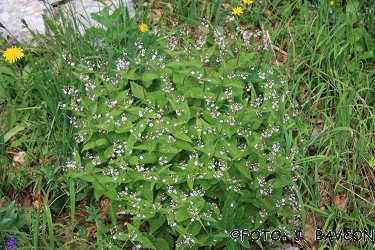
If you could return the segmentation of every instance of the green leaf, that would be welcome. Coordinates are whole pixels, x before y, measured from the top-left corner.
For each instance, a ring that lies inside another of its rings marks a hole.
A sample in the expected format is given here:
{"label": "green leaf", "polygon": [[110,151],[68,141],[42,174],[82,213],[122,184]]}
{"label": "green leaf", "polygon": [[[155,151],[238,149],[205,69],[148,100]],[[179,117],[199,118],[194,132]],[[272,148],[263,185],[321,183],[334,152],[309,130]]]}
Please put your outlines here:
{"label": "green leaf", "polygon": [[236,155],[233,156],[233,161],[237,160],[244,157],[245,155],[246,157],[249,153],[249,152],[245,150],[245,152],[243,152],[239,151]]}
{"label": "green leaf", "polygon": [[76,178],[81,179],[88,182],[92,182],[91,183],[96,181],[96,180],[93,174],[89,172],[85,171],[87,172],[68,172],[68,176],[73,177],[71,178]]}
{"label": "green leaf", "polygon": [[205,93],[201,90],[203,89],[199,87],[190,87],[189,90],[184,93],[184,97],[187,98],[191,97],[189,98],[202,99],[207,99],[204,97],[211,96],[211,94]]}
{"label": "green leaf", "polygon": [[[200,118],[196,118],[196,126],[202,128],[202,123],[202,122]],[[202,131],[202,129],[199,131],[197,131],[198,135],[198,137],[201,137]]]}
{"label": "green leaf", "polygon": [[170,146],[162,145],[161,145],[158,151],[162,153],[166,153],[175,154],[179,153],[181,150],[182,149],[178,149]]}
{"label": "green leaf", "polygon": [[[143,236],[143,235],[137,228],[133,226],[128,223],[126,223],[127,227],[128,227],[128,231],[129,233],[133,233],[137,234],[137,236],[136,240],[140,242],[141,242],[143,248],[156,249],[154,245],[152,243],[147,237]],[[139,223],[138,219],[137,221],[134,221],[134,225],[138,224]]]}
{"label": "green leaf", "polygon": [[226,123],[223,127],[225,131],[227,136],[228,136],[229,140],[231,137],[231,126],[228,126]]}
{"label": "green leaf", "polygon": [[149,145],[143,144],[139,144],[141,145],[134,146],[134,149],[144,150],[149,151],[150,147]]}
{"label": "green leaf", "polygon": [[129,89],[125,90],[124,90],[120,92],[116,95],[115,100],[119,103],[123,102],[125,97],[127,97],[129,92]]}
{"label": "green leaf", "polygon": [[149,233],[152,234],[157,230],[163,226],[165,224],[166,220],[164,215],[158,213],[157,215],[152,218],[148,220],[148,221],[150,225],[150,229]]}
{"label": "green leaf", "polygon": [[147,72],[149,71],[145,72],[141,75],[141,79],[144,81],[150,81],[156,79],[160,78],[159,77],[159,75],[155,73],[151,72]]}
{"label": "green leaf", "polygon": [[119,128],[115,130],[115,133],[120,134],[126,132],[128,132],[131,128],[135,127],[133,126],[135,125],[130,122],[128,122],[124,125],[123,125]]}
{"label": "green leaf", "polygon": [[198,147],[192,147],[196,150],[202,152],[206,154],[209,154],[210,152],[208,149],[208,147],[202,147],[204,148]]}
{"label": "green leaf", "polygon": [[167,97],[166,99],[167,99],[170,105],[175,112],[177,110],[177,106],[175,101]]}
{"label": "green leaf", "polygon": [[[198,59],[192,59],[194,60],[186,61],[179,61],[181,62],[174,61],[167,63],[167,65],[165,66],[172,68],[179,68],[179,67],[183,68],[187,68],[189,66],[196,66],[200,68],[201,64],[202,64],[200,60]],[[191,71],[190,69],[189,73]]]}
{"label": "green leaf", "polygon": [[365,48],[364,47],[364,43],[362,39],[361,41],[357,42],[356,42],[354,46],[357,52],[363,52]]}
{"label": "green leaf", "polygon": [[173,83],[177,84],[181,84],[181,86],[184,82],[184,80],[186,76],[178,72],[174,72],[173,75]]}
{"label": "green leaf", "polygon": [[136,156],[132,156],[129,161],[130,164],[135,165],[138,163],[138,157]]}
{"label": "green leaf", "polygon": [[131,88],[133,96],[134,96],[139,99],[144,100],[146,96],[145,95],[143,87],[139,85],[134,82],[130,82],[131,86]]}
{"label": "green leaf", "polygon": [[363,34],[362,33],[362,29],[360,28],[354,28],[349,38],[350,43],[353,45],[362,38]]}
{"label": "green leaf", "polygon": [[143,187],[138,190],[137,192],[148,201],[153,202],[153,189],[151,187],[151,183],[149,182],[144,182]]}
{"label": "green leaf", "polygon": [[[273,181],[275,182],[271,182],[273,186],[274,189],[282,188],[288,186],[292,185],[294,184],[293,180],[289,177],[283,176],[280,177]],[[272,181],[271,179],[270,181]]]}
{"label": "green leaf", "polygon": [[253,179],[252,178],[250,173],[250,169],[245,167],[243,163],[239,162],[237,163],[234,164],[234,165],[236,168],[241,174],[241,175],[245,177],[249,180]]}
{"label": "green leaf", "polygon": [[177,222],[181,222],[186,220],[190,218],[190,214],[188,210],[185,208],[181,208],[176,211],[175,219]]}
{"label": "green leaf", "polygon": [[82,153],[83,152],[90,149],[94,148],[96,146],[95,142],[91,142],[87,143],[82,149]]}
{"label": "green leaf", "polygon": [[5,218],[1,221],[0,225],[3,226],[8,222],[12,220],[11,218]]}
{"label": "green leaf", "polygon": [[188,143],[184,141],[178,140],[177,140],[174,145],[176,148],[192,152],[193,150],[194,152],[194,148]]}
{"label": "green leaf", "polygon": [[374,58],[374,52],[372,51],[367,51],[362,53],[361,53],[359,57],[359,59],[365,60],[370,58]]}
{"label": "green leaf", "polygon": [[94,196],[96,201],[98,201],[103,194],[104,194],[103,190],[100,190],[94,189]]}
{"label": "green leaf", "polygon": [[128,149],[131,149],[137,141],[137,138],[133,135],[135,134],[130,134],[127,141],[127,145]]}
{"label": "green leaf", "polygon": [[98,22],[99,23],[103,25],[107,28],[113,28],[113,23],[109,14],[109,6],[105,6],[101,11],[90,13],[91,18]]}
{"label": "green leaf", "polygon": [[134,66],[128,71],[124,71],[123,70],[122,75],[125,79],[132,80],[139,80],[140,78],[140,76],[135,72],[138,70],[138,66]]}
{"label": "green leaf", "polygon": [[[245,209],[244,205],[240,206],[236,211],[236,214],[234,220],[235,223],[238,228],[238,224],[241,222],[244,215]],[[242,229],[246,229],[244,228],[239,228]]]}
{"label": "green leaf", "polygon": [[171,249],[168,243],[165,239],[161,238],[157,238],[156,241],[153,241],[153,246],[154,244],[156,250],[157,249],[169,250]]}
{"label": "green leaf", "polygon": [[184,112],[184,114],[183,118],[185,122],[188,122],[190,120],[191,116],[190,108],[187,102],[185,100],[182,104],[182,108]]}
{"label": "green leaf", "polygon": [[10,105],[7,110],[7,114],[6,116],[7,120],[7,124],[8,128],[13,128],[13,126],[17,119],[16,111],[15,110],[14,105]]}
{"label": "green leaf", "polygon": [[[244,60],[246,62],[253,63],[251,62],[253,58],[257,55],[257,52],[253,52],[251,53],[245,53],[241,54],[241,62],[242,60],[241,64]],[[245,67],[247,67],[246,65]]]}
{"label": "green leaf", "polygon": [[232,159],[228,157],[229,156],[223,155],[220,153],[220,150],[216,150],[218,151],[215,151],[214,156],[217,158],[226,160],[230,161]]}
{"label": "green leaf", "polygon": [[235,250],[239,249],[235,241],[231,240],[227,245],[226,243],[226,249],[229,250]]}
{"label": "green leaf", "polygon": [[169,249],[173,249],[174,244],[174,242],[175,244],[174,239],[169,233],[165,232],[160,236],[168,242],[169,248]]}
{"label": "green leaf", "polygon": [[375,168],[375,157],[373,156],[371,156],[370,160],[368,162],[369,166],[373,168],[374,170]]}
{"label": "green leaf", "polygon": [[19,132],[25,129],[25,127],[21,126],[16,126],[13,128],[4,135],[4,143],[8,142],[10,139],[12,137],[18,133]]}
{"label": "green leaf", "polygon": [[[100,186],[100,190],[104,188],[103,193],[105,195],[111,200],[117,200],[118,198],[118,194],[116,190],[117,185],[118,185],[117,183],[113,183],[113,180],[112,183],[108,183],[103,187],[101,184]],[[98,188],[99,186],[99,185],[95,185],[95,188]]]}
{"label": "green leaf", "polygon": [[141,235],[137,233],[139,233],[139,230],[137,228],[126,222],[125,225],[126,223],[127,228],[129,233],[136,233],[137,235]]}
{"label": "green leaf", "polygon": [[95,143],[97,147],[104,146],[108,144],[108,141],[106,139],[102,138],[103,139],[98,139]]}
{"label": "green leaf", "polygon": [[194,206],[196,206],[197,207],[199,211],[203,208],[206,202],[201,196],[194,196],[196,197],[192,197],[192,202],[193,200]]}
{"label": "green leaf", "polygon": [[150,100],[156,100],[165,99],[165,93],[163,91],[159,90],[151,92],[150,91],[147,95],[147,98]]}
{"label": "green leaf", "polygon": [[0,66],[0,74],[6,74],[10,76],[15,77],[15,73],[8,67],[4,66]]}
{"label": "green leaf", "polygon": [[222,220],[218,221],[219,226],[224,229],[227,230],[232,230],[234,226],[234,219],[236,214],[235,210],[236,208],[236,204],[233,199],[232,197],[228,197],[226,201],[225,202],[223,209]]}
{"label": "green leaf", "polygon": [[[237,154],[238,149],[237,144],[237,139],[233,137],[227,142],[226,141],[222,141],[224,147],[228,149],[230,156],[233,157]],[[230,139],[229,135],[228,133],[228,136]]]}
{"label": "green leaf", "polygon": [[238,80],[233,80],[229,81],[227,80],[225,81],[224,82],[224,86],[227,87],[232,87],[233,89],[233,94],[237,92],[241,92],[242,93],[244,86],[243,82]]}
{"label": "green leaf", "polygon": [[181,132],[175,132],[171,134],[173,135],[173,136],[179,139],[183,140],[187,142],[192,143],[192,141],[188,135],[180,133]]}
{"label": "green leaf", "polygon": [[137,241],[141,242],[141,244],[142,248],[155,249],[156,249],[152,242],[146,237],[145,236],[141,236],[137,238]]}
{"label": "green leaf", "polygon": [[108,214],[111,220],[111,223],[114,225],[118,224],[117,223],[117,215],[115,206],[113,204],[113,200],[111,200],[108,208]]}
{"label": "green leaf", "polygon": [[359,4],[358,0],[351,0],[346,3],[346,14],[350,16],[354,16],[355,14],[359,9]]}
{"label": "green leaf", "polygon": [[189,227],[189,233],[190,233],[194,236],[196,236],[201,230],[203,226],[197,221],[194,221]]}
{"label": "green leaf", "polygon": [[186,179],[189,189],[192,190],[194,185],[194,178],[190,178],[186,177]]}
{"label": "green leaf", "polygon": [[153,141],[152,140],[150,147],[150,149],[149,152],[150,150],[149,154],[155,150],[157,145],[158,145],[159,141],[157,140]]}
{"label": "green leaf", "polygon": [[375,49],[375,45],[373,40],[371,36],[368,32],[365,27],[361,26],[362,32],[363,37],[367,48],[372,50]]}
{"label": "green leaf", "polygon": [[347,68],[349,72],[354,72],[354,71],[356,68],[357,63],[355,62],[357,61],[353,60],[351,61],[347,64]]}
{"label": "green leaf", "polygon": [[51,31],[52,31],[57,37],[60,33],[57,28],[57,26],[61,25],[60,23],[54,20],[53,20],[45,15],[43,13],[42,16],[44,20],[48,26]]}
{"label": "green leaf", "polygon": [[151,152],[143,154],[142,154],[139,159],[139,162],[145,164],[149,163],[153,163],[157,162],[157,156],[155,152]]}

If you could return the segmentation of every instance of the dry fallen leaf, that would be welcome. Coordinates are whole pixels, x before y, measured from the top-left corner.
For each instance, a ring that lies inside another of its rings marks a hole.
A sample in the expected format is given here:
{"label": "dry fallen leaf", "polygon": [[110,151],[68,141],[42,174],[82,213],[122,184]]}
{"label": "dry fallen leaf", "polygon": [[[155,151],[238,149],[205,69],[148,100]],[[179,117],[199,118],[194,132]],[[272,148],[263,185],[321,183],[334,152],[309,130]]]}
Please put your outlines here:
{"label": "dry fallen leaf", "polygon": [[336,207],[341,208],[345,208],[347,202],[347,198],[345,194],[341,195],[339,194],[338,193],[334,199],[334,203]]}
{"label": "dry fallen leaf", "polygon": [[21,151],[17,153],[13,156],[13,161],[19,163],[17,164],[12,163],[12,167],[14,167],[16,169],[20,169],[15,165],[19,165],[24,166],[26,165],[25,159],[26,155],[26,152],[22,151]]}
{"label": "dry fallen leaf", "polygon": [[151,21],[151,23],[159,23],[160,20],[164,13],[163,10],[159,9],[155,9],[151,11],[150,12],[148,15],[148,19],[152,20]]}
{"label": "dry fallen leaf", "polygon": [[102,218],[106,218],[104,217],[108,216],[108,210],[110,203],[110,199],[106,198],[104,198],[100,200],[100,206],[102,213]]}
{"label": "dry fallen leaf", "polygon": [[26,195],[22,197],[21,204],[22,207],[31,207],[32,205],[32,199],[31,195]]}
{"label": "dry fallen leaf", "polygon": [[230,8],[232,6],[228,3],[222,3],[221,7],[222,7],[223,10],[226,10]]}
{"label": "dry fallen leaf", "polygon": [[87,232],[87,236],[95,238],[97,237],[97,229],[95,224],[92,224],[86,227]]}
{"label": "dry fallen leaf", "polygon": [[[304,237],[308,244],[309,245],[315,247],[316,250],[317,249],[319,244],[317,240],[316,242],[315,235],[315,233],[317,229],[317,227],[313,225],[306,225],[305,232],[304,231],[305,236],[306,237]],[[305,246],[306,248],[304,249],[315,249],[313,248]]]}
{"label": "dry fallen leaf", "polygon": [[306,215],[306,225],[305,229],[302,233],[304,238],[304,241],[300,243],[304,244],[304,249],[318,249],[319,242],[317,240],[316,242],[315,236],[316,230],[319,229],[319,225],[320,226],[318,222],[319,218],[317,218],[314,214],[308,213]]}

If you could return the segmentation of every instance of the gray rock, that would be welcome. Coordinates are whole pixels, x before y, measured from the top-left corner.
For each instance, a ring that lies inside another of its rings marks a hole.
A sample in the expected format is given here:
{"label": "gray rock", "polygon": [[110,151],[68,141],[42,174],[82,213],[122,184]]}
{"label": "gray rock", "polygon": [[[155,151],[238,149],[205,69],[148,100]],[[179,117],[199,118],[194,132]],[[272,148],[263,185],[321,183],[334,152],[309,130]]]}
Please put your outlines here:
{"label": "gray rock", "polygon": [[13,45],[17,44],[17,40],[21,42],[28,42],[31,40],[31,36],[29,30],[22,24],[21,19],[23,18],[29,25],[30,29],[36,32],[44,34],[45,29],[44,22],[41,15],[43,13],[44,7],[43,2],[36,0],[2,0],[0,3],[0,21],[6,29],[0,27],[0,34],[6,43]]}
{"label": "gray rock", "polygon": [[83,26],[88,27],[99,27],[99,24],[90,18],[90,13],[97,12],[103,9],[106,5],[110,6],[111,12],[118,6],[127,6],[130,17],[134,17],[135,13],[133,3],[129,0],[115,0],[111,1],[107,0],[100,1],[96,0],[0,0],[0,29],[0,35],[7,45],[15,45],[19,43],[31,43],[32,36],[26,26],[21,20],[23,19],[26,23],[29,29],[33,32],[45,35],[49,33],[48,27],[45,23],[42,14],[43,14],[51,18],[57,17],[61,22],[61,17],[58,16],[57,8],[61,8],[61,9],[68,20],[73,20],[74,17],[81,24],[79,27],[79,32],[83,32]]}

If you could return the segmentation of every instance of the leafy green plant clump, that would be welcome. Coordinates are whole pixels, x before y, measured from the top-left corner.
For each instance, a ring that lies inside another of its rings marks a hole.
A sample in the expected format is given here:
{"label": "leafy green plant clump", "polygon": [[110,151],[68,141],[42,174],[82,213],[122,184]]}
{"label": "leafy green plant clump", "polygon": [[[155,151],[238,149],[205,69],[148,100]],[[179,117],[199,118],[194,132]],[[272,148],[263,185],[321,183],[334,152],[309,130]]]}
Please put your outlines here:
{"label": "leafy green plant clump", "polygon": [[[6,242],[6,246],[12,246],[17,244],[17,240],[15,240],[15,237],[25,238],[25,232],[29,229],[32,220],[30,214],[23,208],[15,208],[15,201],[11,202],[6,201],[4,207],[0,206],[0,242]],[[0,198],[0,202],[4,202],[4,198]],[[9,247],[6,249],[14,249]]]}
{"label": "leafy green plant clump", "polygon": [[[295,128],[296,105],[291,105],[286,102],[287,79],[280,69],[266,63],[264,56],[268,51],[261,32],[250,33],[238,28],[231,32],[210,26],[206,21],[197,30],[203,31],[195,40],[186,27],[178,27],[180,31],[170,33],[134,31],[123,47],[123,54],[105,59],[90,54],[82,64],[74,63],[69,54],[64,55],[66,66],[71,67],[74,74],[72,82],[80,83],[64,87],[64,92],[71,101],[60,106],[72,111],[71,122],[75,127],[77,142],[80,146],[63,169],[72,177],[92,183],[96,200],[104,195],[111,200],[108,212],[113,224],[117,224],[117,215],[122,214],[132,215],[132,224],[105,226],[99,231],[111,246],[156,249],[188,248],[195,249],[202,246],[223,247],[237,250],[239,245],[247,247],[254,243],[247,238],[243,241],[230,239],[232,229],[263,230],[279,230],[288,237],[292,237],[293,230],[299,225],[300,206],[297,190],[297,142],[292,133]],[[255,242],[260,245],[281,242],[262,238]]]}

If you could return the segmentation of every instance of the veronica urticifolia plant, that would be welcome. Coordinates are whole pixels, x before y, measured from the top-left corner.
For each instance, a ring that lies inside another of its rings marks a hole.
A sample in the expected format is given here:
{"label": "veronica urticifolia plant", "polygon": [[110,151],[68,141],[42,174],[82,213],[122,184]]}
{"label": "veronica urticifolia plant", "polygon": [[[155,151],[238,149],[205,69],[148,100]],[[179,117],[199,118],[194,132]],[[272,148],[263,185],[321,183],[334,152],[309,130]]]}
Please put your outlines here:
{"label": "veronica urticifolia plant", "polygon": [[[118,214],[131,214],[133,223],[111,230],[110,244],[133,244],[136,248],[165,249],[190,247],[196,249],[201,246],[234,247],[238,244],[249,247],[249,239],[233,241],[230,232],[235,229],[260,230],[282,230],[283,234],[290,237],[294,228],[298,226],[300,206],[297,201],[297,164],[294,159],[298,151],[292,132],[295,127],[296,106],[286,103],[287,79],[282,70],[262,61],[262,56],[268,48],[264,41],[262,32],[249,33],[239,28],[231,33],[219,28],[212,28],[205,21],[200,28],[205,31],[193,38],[184,26],[174,33],[146,32],[124,47],[122,56],[116,58],[116,70],[105,66],[110,64],[86,59],[86,67],[72,66],[81,85],[65,86],[64,91],[70,101],[63,107],[72,110],[71,122],[76,128],[77,141],[80,146],[64,167],[70,176],[92,183],[97,200],[103,195],[111,200],[109,214],[115,224]],[[262,238],[257,244],[270,244]],[[153,49],[145,47],[152,40]]]}

